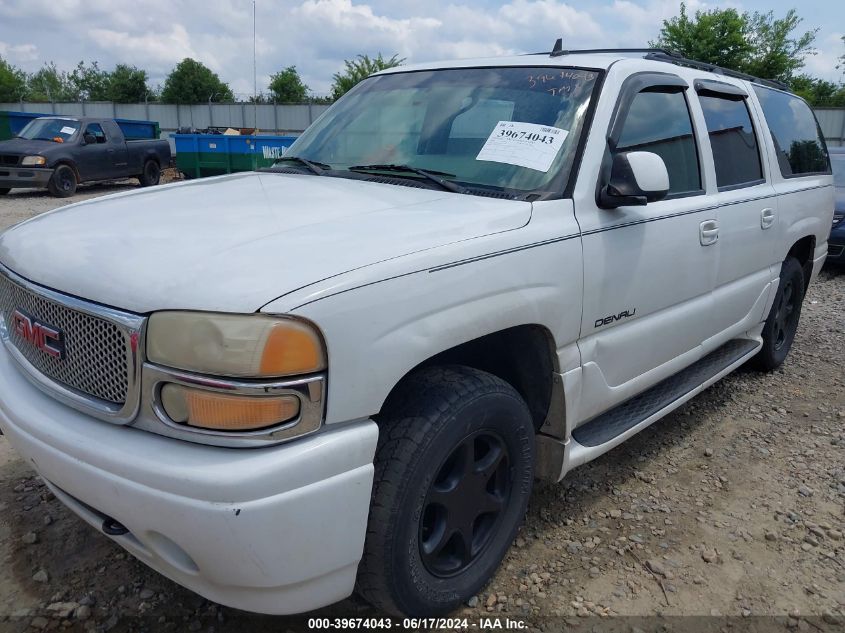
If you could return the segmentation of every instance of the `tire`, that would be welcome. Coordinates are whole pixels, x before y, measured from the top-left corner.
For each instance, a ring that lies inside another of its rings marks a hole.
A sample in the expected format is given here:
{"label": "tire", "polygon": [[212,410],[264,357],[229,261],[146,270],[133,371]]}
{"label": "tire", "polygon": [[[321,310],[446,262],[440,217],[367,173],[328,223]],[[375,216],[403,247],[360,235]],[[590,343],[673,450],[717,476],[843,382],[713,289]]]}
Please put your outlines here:
{"label": "tire", "polygon": [[55,169],[51,178],[48,184],[48,190],[54,197],[65,198],[73,196],[77,189],[78,183],[75,171],[68,165],[58,165]]}
{"label": "tire", "polygon": [[[534,460],[534,426],[527,404],[509,384],[488,373],[461,366],[425,368],[409,378],[389,400],[380,419],[380,435],[375,460],[375,476],[365,549],[358,573],[357,592],[376,607],[396,616],[429,617],[448,613],[476,594],[496,571],[523,520],[533,484]],[[462,470],[471,455],[475,468]],[[447,537],[458,524],[465,530]]]}
{"label": "tire", "polygon": [[751,361],[752,367],[761,371],[771,372],[780,366],[786,358],[792,345],[799,321],[805,290],[805,281],[804,272],[799,262],[794,257],[788,257],[782,264],[778,289],[762,333],[763,345],[759,352]]}
{"label": "tire", "polygon": [[148,160],[144,165],[143,171],[139,178],[140,185],[143,187],[159,185],[161,174],[161,168],[155,160]]}
{"label": "tire", "polygon": [[4,195],[8,194],[11,190],[11,188],[0,188],[0,195]]}

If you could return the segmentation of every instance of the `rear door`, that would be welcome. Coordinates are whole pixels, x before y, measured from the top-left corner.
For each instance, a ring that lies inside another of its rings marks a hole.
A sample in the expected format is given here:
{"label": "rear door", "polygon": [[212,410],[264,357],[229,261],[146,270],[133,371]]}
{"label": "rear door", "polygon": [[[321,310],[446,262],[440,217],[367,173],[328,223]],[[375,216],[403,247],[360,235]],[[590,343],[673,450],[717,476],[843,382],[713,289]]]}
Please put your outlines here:
{"label": "rear door", "polygon": [[106,131],[108,143],[108,148],[110,159],[110,177],[115,178],[121,178],[140,173],[140,169],[130,169],[128,150],[124,135],[117,123],[112,120],[103,120],[103,126]]}
{"label": "rear door", "polygon": [[761,321],[768,296],[771,266],[774,260],[777,239],[778,205],[761,150],[760,127],[753,115],[748,93],[743,85],[698,78],[693,84],[706,126],[704,155],[712,158],[713,174],[707,196],[719,207],[718,262],[711,318],[715,337],[707,346],[714,347],[748,330]]}
{"label": "rear door", "polygon": [[[624,81],[609,124],[603,156],[585,154],[583,165],[603,163],[594,178],[588,180],[582,167],[576,194],[576,215],[581,228],[584,257],[584,295],[580,345],[583,371],[582,409],[577,418],[582,422],[647,388],[701,357],[701,343],[712,335],[711,309],[718,255],[712,230],[718,223],[717,209],[706,201],[695,123],[690,111],[691,87],[678,75],[662,72],[635,73]],[[643,151],[657,153],[666,164],[671,184],[667,198],[641,206],[625,206],[614,209],[598,208],[595,193],[602,184],[602,171],[616,152]]]}

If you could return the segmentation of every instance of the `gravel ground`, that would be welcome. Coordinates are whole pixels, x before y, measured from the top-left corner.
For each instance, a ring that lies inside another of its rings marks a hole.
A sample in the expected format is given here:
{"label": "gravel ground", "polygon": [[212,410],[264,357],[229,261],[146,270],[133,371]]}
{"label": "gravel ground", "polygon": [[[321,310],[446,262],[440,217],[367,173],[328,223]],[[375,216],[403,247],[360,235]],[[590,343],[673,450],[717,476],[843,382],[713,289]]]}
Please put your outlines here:
{"label": "gravel ground", "polygon": [[[783,368],[767,376],[741,369],[659,422],[591,464],[574,471],[559,485],[537,484],[526,523],[493,581],[457,615],[481,626],[483,616],[505,616],[525,623],[531,630],[756,630],[845,631],[845,272],[826,269],[808,291],[794,348]],[[97,630],[283,631],[304,629],[305,619],[249,615],[208,602],[151,571],[65,509],[0,438],[0,630],[58,629]],[[0,228],[63,204],[45,193],[21,191],[0,199]],[[352,599],[310,615],[320,617],[374,617],[380,614]],[[137,187],[129,182],[85,187],[73,201]]]}

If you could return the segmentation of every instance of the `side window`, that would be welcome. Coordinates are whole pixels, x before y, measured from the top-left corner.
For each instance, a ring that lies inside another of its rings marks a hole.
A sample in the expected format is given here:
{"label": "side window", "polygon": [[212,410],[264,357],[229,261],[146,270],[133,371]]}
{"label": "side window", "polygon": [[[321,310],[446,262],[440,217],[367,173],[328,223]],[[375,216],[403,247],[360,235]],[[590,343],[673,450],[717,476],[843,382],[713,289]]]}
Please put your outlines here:
{"label": "side window", "polygon": [[755,85],[754,89],[761,103],[764,115],[773,139],[780,169],[783,177],[795,177],[809,174],[830,173],[830,165],[827,149],[812,111],[803,100],[787,93]]}
{"label": "side window", "polygon": [[759,182],[763,178],[758,145],[745,99],[731,99],[719,96],[701,94],[699,97],[707,127],[715,166],[717,185],[720,188]]}
{"label": "side window", "polygon": [[625,119],[615,153],[630,151],[648,151],[659,155],[666,165],[670,182],[669,195],[701,191],[700,169],[689,109],[683,92],[663,92],[644,90],[634,97]]}
{"label": "side window", "polygon": [[106,137],[104,132],[100,124],[94,123],[90,123],[86,129],[86,133],[94,135],[97,140],[97,144],[106,143]]}

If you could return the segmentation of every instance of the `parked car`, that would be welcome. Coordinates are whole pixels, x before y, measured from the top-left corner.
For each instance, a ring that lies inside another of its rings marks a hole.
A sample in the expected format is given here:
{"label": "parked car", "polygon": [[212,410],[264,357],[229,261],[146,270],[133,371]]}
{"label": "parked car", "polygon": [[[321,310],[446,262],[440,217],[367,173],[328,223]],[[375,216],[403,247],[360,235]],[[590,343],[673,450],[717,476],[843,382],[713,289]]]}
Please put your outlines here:
{"label": "parked car", "polygon": [[126,140],[120,127],[113,119],[56,117],[43,117],[32,120],[24,127],[16,138],[0,142],[0,195],[6,194],[13,188],[47,188],[53,196],[69,197],[74,194],[79,183],[137,177],[143,187],[159,184],[161,169],[170,165],[171,153],[167,140]]}
{"label": "parked car", "polygon": [[829,149],[833,174],[835,195],[835,207],[830,236],[828,242],[828,252],[827,261],[833,264],[845,265],[845,147],[835,147]]}
{"label": "parked car", "polygon": [[612,449],[746,362],[768,372],[783,364],[793,342],[805,291],[826,258],[834,201],[827,150],[810,107],[781,86],[660,52],[556,51],[552,53],[399,67],[369,77],[331,107],[271,169],[192,181],[82,203],[20,223],[0,236],[0,307],[4,321],[0,351],[0,424],[8,439],[63,503],[148,565],[212,600],[241,609],[279,614],[312,610],[358,592],[387,613],[425,617],[450,612],[483,587],[501,562],[524,516],[535,477],[554,481]]}

